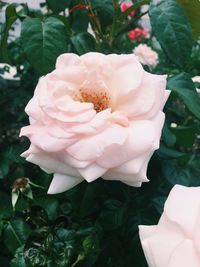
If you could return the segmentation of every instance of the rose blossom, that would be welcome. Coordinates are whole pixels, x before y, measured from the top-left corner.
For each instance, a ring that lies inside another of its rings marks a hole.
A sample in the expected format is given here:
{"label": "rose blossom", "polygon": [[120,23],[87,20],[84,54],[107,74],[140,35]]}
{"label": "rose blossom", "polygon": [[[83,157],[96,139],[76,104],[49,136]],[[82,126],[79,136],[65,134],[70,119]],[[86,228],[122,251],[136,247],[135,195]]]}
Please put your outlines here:
{"label": "rose blossom", "polygon": [[200,241],[199,237],[200,229],[199,231],[200,217],[200,187],[188,187],[177,185],[171,191],[165,204],[164,211],[158,224],[154,226],[140,226],[140,237],[143,248],[149,267],[200,267]]}
{"label": "rose blossom", "polygon": [[129,30],[128,36],[130,40],[135,41],[140,41],[141,39],[148,38],[149,34],[149,32],[145,29],[141,29],[143,28],[136,27],[136,28],[130,31]]}
{"label": "rose blossom", "polygon": [[[132,6],[132,3],[128,1],[124,1],[126,2],[122,2],[120,5],[121,12],[125,12],[126,10]],[[133,11],[135,10],[131,11],[129,15],[132,17],[135,15],[135,11]]]}
{"label": "rose blossom", "polygon": [[138,58],[141,63],[147,65],[151,67],[155,67],[157,65],[158,61],[158,54],[154,51],[150,47],[145,44],[139,44],[133,51],[134,53]]}
{"label": "rose blossom", "polygon": [[48,173],[53,173],[54,177],[48,192],[53,193],[63,192],[84,180],[90,182],[100,177],[109,180],[119,180],[131,186],[141,186],[142,182],[148,181],[146,174],[147,164],[154,150],[158,149],[161,132],[164,121],[163,107],[169,95],[169,91],[165,90],[166,84],[166,75],[153,75],[143,70],[142,66],[133,54],[125,55],[90,53],[80,56],[68,53],[58,57],[55,70],[40,79],[33,97],[28,104],[25,110],[30,118],[30,125],[22,128],[20,135],[29,137],[31,143],[30,148],[22,155],[29,161],[38,165]]}

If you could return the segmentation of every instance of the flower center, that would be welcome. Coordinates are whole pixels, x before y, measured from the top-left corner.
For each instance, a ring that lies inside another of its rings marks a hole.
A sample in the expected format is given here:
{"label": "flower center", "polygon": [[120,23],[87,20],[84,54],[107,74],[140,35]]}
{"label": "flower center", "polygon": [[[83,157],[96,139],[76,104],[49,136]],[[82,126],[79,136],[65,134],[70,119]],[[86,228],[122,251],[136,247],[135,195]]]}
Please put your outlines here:
{"label": "flower center", "polygon": [[110,98],[106,92],[97,92],[99,93],[92,91],[86,91],[82,89],[80,89],[79,92],[79,94],[75,96],[75,100],[77,100],[81,102],[84,102],[93,103],[94,107],[94,109],[97,113],[102,111],[108,108],[109,106]]}

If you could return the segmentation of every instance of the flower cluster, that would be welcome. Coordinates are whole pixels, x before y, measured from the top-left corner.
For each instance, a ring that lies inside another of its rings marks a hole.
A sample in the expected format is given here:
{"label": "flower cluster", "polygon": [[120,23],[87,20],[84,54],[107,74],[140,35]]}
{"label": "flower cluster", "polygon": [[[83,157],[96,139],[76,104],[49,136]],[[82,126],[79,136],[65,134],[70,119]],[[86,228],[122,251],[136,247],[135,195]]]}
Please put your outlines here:
{"label": "flower cluster", "polygon": [[149,34],[148,30],[142,28],[136,27],[136,28],[130,31],[129,30],[128,36],[131,41],[139,41],[145,38],[148,38]]}

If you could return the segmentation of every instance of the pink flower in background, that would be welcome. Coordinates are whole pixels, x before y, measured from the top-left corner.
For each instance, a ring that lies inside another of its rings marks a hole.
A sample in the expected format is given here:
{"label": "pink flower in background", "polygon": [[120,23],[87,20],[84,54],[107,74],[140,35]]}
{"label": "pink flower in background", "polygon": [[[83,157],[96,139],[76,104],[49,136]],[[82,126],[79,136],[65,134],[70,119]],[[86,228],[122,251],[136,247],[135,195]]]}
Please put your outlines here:
{"label": "pink flower in background", "polygon": [[142,64],[147,65],[150,67],[155,67],[157,65],[158,61],[158,54],[154,51],[150,47],[145,44],[139,44],[133,51],[136,56],[138,57],[138,59]]}
{"label": "pink flower in background", "polygon": [[128,36],[130,40],[135,41],[140,41],[142,39],[147,38],[149,37],[149,33],[148,30],[137,27],[136,28],[130,31],[129,30]]}
{"label": "pink flower in background", "polygon": [[165,204],[164,211],[158,224],[159,225],[147,226],[139,226],[140,237],[142,245],[149,267],[200,267],[200,227],[199,229],[200,221],[200,187],[187,187],[176,185],[171,191]]}
{"label": "pink flower in background", "polygon": [[166,90],[166,75],[154,75],[144,71],[136,56],[132,54],[128,55],[106,55],[98,53],[90,53],[80,56],[68,53],[58,57],[55,70],[40,79],[37,86],[33,97],[28,104],[25,110],[30,119],[30,125],[22,128],[20,135],[28,137],[31,143],[30,148],[22,155],[29,161],[38,165],[48,173],[53,173],[54,177],[49,189],[48,193],[58,193],[69,189],[84,180],[90,182],[100,177],[107,180],[119,180],[131,186],[141,186],[142,182],[148,181],[146,174],[148,162],[155,149],[158,149],[160,138],[165,116],[162,110],[170,92]]}
{"label": "pink flower in background", "polygon": [[[132,6],[132,3],[128,1],[124,1],[126,2],[122,2],[120,5],[121,12],[125,12],[126,10]],[[133,11],[135,10],[131,11],[129,15],[132,17],[135,15],[135,11]]]}

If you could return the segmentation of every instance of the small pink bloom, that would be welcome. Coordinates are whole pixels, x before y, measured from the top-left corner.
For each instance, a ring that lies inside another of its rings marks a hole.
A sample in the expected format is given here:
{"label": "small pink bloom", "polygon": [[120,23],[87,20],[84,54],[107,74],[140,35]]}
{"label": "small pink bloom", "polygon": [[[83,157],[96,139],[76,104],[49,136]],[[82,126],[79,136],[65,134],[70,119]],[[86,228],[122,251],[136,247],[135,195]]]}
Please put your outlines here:
{"label": "small pink bloom", "polygon": [[135,29],[131,30],[128,34],[129,39],[133,41],[140,41],[141,39],[148,38],[149,34],[148,30],[137,27]]}
{"label": "small pink bloom", "polygon": [[[126,10],[132,6],[132,3],[128,1],[124,1],[126,2],[122,2],[120,5],[121,12],[125,12]],[[135,15],[135,11],[133,11],[135,10],[131,11],[129,15],[132,17]]]}
{"label": "small pink bloom", "polygon": [[151,67],[155,67],[157,65],[158,61],[158,54],[154,51],[150,47],[145,44],[139,44],[133,51],[136,56],[137,56],[139,60],[142,64],[147,65]]}
{"label": "small pink bloom", "polygon": [[33,95],[25,110],[30,120],[30,125],[22,128],[20,135],[28,137],[31,143],[30,147],[23,155],[26,160],[38,165],[48,173],[53,173],[54,177],[48,192],[52,194],[62,192],[69,189],[84,180],[91,182],[100,177],[107,180],[119,180],[131,186],[141,186],[142,182],[148,182],[146,175],[148,162],[154,150],[158,149],[160,138],[165,116],[162,110],[170,92],[166,90],[166,75],[154,75],[145,71],[135,55],[119,55],[113,54],[107,55],[92,52],[79,56],[71,53],[58,56],[55,70],[40,79]]}
{"label": "small pink bloom", "polygon": [[149,267],[200,267],[200,227],[199,229],[200,221],[200,187],[187,187],[179,185],[175,185],[171,191],[165,204],[163,213],[157,225],[145,226],[139,226],[140,239]]}

